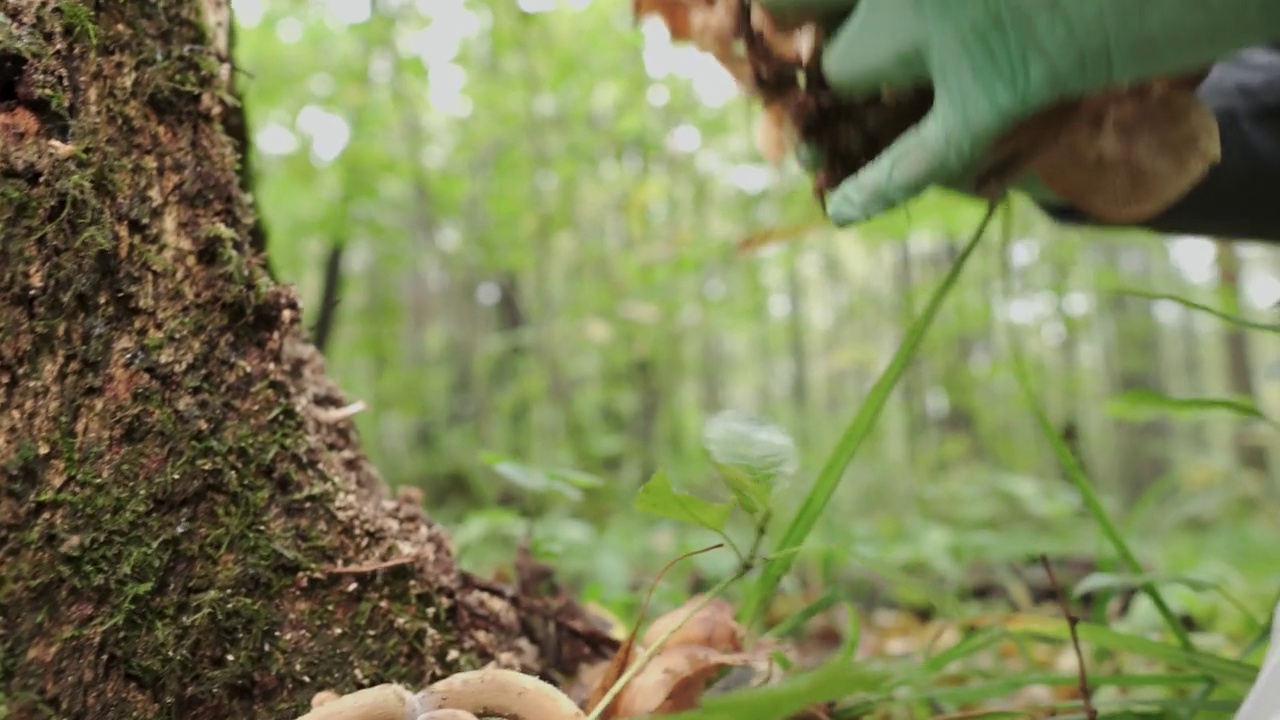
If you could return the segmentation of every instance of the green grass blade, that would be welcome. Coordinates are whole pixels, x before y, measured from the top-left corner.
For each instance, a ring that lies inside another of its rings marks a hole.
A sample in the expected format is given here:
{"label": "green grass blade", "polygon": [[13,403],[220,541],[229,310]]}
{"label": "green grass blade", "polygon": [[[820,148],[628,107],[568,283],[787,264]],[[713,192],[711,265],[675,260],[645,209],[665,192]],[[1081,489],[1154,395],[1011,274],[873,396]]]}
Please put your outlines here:
{"label": "green grass blade", "polygon": [[780,540],[774,554],[782,554],[780,558],[764,565],[758,581],[744,603],[742,616],[749,627],[756,622],[781,579],[789,570],[794,558],[788,551],[799,547],[805,542],[839,484],[848,465],[871,432],[890,395],[915,355],[942,305],[990,223],[997,205],[992,201],[978,227],[931,297],[923,312],[913,321],[888,366],[873,386],[864,402],[836,445],[820,472],[815,483]]}
{"label": "green grass blade", "polygon": [[940,673],[952,664],[961,660],[975,655],[995,645],[1007,637],[1007,633],[1001,628],[987,628],[969,635],[953,646],[921,662],[920,670],[927,676]]}
{"label": "green grass blade", "polygon": [[833,606],[839,601],[839,594],[837,590],[831,589],[819,598],[785,619],[764,635],[768,637],[785,637],[801,629],[809,620]]}
{"label": "green grass blade", "polygon": [[[1087,509],[1121,560],[1133,574],[1141,574],[1145,571],[1104,506],[1074,455],[1061,437],[1036,398],[1031,386],[1024,356],[1016,344],[1013,351],[1016,379],[1043,435],[1052,448],[1064,471],[1079,493]],[[1146,582],[1140,586],[1144,593],[1149,596],[1168,627],[1183,648],[1189,650],[1194,647],[1185,629],[1164,598],[1152,583]]]}
{"label": "green grass blade", "polygon": [[1230,324],[1246,329],[1258,330],[1275,333],[1280,333],[1280,323],[1266,323],[1253,321],[1223,311],[1173,294],[1156,292],[1130,288],[1117,288],[1112,291],[1117,294],[1153,300],[1163,300],[1178,303],[1190,309],[1210,314]]}
{"label": "green grass blade", "polygon": [[1153,417],[1184,416],[1202,417],[1209,411],[1224,411],[1249,420],[1259,420],[1272,424],[1276,424],[1262,412],[1251,397],[1177,397],[1146,389],[1132,389],[1109,398],[1108,410],[1113,416],[1132,421],[1141,421]]}

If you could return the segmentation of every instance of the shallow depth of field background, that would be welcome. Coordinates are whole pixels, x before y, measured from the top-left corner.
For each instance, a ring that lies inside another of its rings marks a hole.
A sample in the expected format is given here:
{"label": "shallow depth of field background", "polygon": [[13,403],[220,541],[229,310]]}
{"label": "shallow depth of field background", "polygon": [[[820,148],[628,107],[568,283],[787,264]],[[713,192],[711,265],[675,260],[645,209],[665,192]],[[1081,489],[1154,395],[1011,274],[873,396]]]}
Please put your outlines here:
{"label": "shallow depth of field background", "polygon": [[[789,513],[982,213],[982,205],[938,192],[858,229],[828,229],[797,167],[766,167],[753,147],[754,111],[710,58],[672,45],[658,22],[633,23],[626,0],[236,0],[239,64],[251,126],[256,187],[276,277],[299,287],[309,326],[324,316],[326,277],[338,290],[323,345],[331,372],[351,398],[369,405],[357,418],[365,448],[391,484],[420,486],[432,517],[449,527],[463,566],[487,574],[506,566],[528,531],[535,551],[584,597],[626,614],[641,587],[671,557],[715,541],[705,533],[657,520],[630,507],[636,487],[660,468],[687,490],[712,492],[703,423],[722,411],[741,412],[776,424],[796,441],[800,461],[780,504]],[[1280,459],[1274,425],[1172,398],[1249,397],[1264,414],[1280,418],[1280,339],[1272,332],[1242,329],[1176,302],[1118,294],[1120,288],[1168,294],[1264,322],[1275,322],[1280,293],[1280,252],[1258,245],[1221,246],[1212,239],[1057,227],[1025,202],[997,220],[829,507],[793,578],[836,584],[873,574],[901,597],[928,597],[953,614],[966,612],[960,588],[974,564],[1048,553],[1089,557],[1106,548],[1037,429],[1012,375],[1014,347],[1029,354],[1041,403],[1070,438],[1134,548],[1153,569],[1209,579],[1264,617],[1280,582],[1274,551],[1280,496]],[[1249,625],[1220,592],[1180,588],[1168,591],[1181,610],[1222,633],[1242,632]],[[656,596],[667,605],[685,596],[690,572],[711,578],[730,570],[731,557],[709,554],[679,569]]]}

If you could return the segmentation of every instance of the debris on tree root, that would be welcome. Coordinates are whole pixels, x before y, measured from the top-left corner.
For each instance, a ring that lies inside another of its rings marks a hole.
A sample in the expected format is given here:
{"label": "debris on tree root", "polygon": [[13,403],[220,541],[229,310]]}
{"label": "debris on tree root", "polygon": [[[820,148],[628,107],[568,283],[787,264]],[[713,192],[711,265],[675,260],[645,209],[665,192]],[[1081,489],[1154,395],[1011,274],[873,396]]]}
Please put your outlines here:
{"label": "debris on tree root", "polygon": [[514,586],[504,582],[502,577],[486,580],[464,571],[460,575],[464,585],[478,592],[501,598],[517,611],[522,633],[535,647],[545,673],[552,675],[557,668],[575,668],[613,654],[621,643],[611,635],[609,620],[581,604],[556,581],[553,569],[533,559],[527,537],[517,549],[515,564],[516,577]]}
{"label": "debris on tree root", "polygon": [[[969,184],[973,193],[994,198],[1027,173],[1033,173],[1047,188],[1084,213],[1101,222],[1132,223],[1148,220],[1174,204],[1202,179],[1221,154],[1216,118],[1194,93],[1205,72],[1172,78],[1162,78],[1103,91],[1083,98],[1058,103],[1027,118],[994,143]],[[934,97],[930,87],[886,88],[877,96],[854,99],[837,94],[828,84],[821,69],[822,32],[818,23],[808,21],[784,28],[763,7],[748,0],[633,0],[633,16],[660,15],[674,41],[688,41],[714,56],[748,94],[763,104],[756,145],[767,160],[778,165],[789,152],[803,145],[814,159],[813,190],[819,200],[869,163],[930,111]]]}

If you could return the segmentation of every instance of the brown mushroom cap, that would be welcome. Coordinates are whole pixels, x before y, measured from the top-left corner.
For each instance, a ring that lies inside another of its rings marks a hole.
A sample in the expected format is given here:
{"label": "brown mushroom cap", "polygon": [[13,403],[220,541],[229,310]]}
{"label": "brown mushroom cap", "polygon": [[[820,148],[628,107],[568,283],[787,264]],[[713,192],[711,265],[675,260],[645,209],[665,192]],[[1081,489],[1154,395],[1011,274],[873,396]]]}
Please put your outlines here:
{"label": "brown mushroom cap", "polygon": [[1188,193],[1221,158],[1219,131],[1215,116],[1189,88],[1157,81],[1120,92],[1110,93],[1085,100],[1058,138],[1034,159],[1030,168],[1038,173],[1045,186],[1097,220],[1119,223],[1139,223],[1153,218]]}
{"label": "brown mushroom cap", "polygon": [[297,720],[414,720],[422,712],[412,693],[407,689],[397,684],[383,684],[358,691],[332,699],[327,698]]}
{"label": "brown mushroom cap", "polygon": [[573,701],[556,687],[536,677],[510,670],[495,668],[483,669],[455,674],[431,685],[416,695],[417,704],[424,711],[447,709],[463,710],[476,716],[496,716],[512,720],[585,720],[585,715]]}

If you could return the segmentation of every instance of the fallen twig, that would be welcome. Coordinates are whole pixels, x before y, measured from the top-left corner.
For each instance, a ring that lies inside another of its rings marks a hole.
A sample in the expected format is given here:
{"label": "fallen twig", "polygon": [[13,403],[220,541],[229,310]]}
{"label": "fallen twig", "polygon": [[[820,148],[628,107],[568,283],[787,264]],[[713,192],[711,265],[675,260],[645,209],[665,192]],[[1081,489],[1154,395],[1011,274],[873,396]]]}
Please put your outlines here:
{"label": "fallen twig", "polygon": [[1082,701],[1084,713],[1089,720],[1097,720],[1097,710],[1092,704],[1084,658],[1080,645],[1077,629],[1079,618],[1071,612],[1061,587],[1058,582],[1047,555],[1042,553],[1040,559],[1064,616],[1068,623],[1072,643],[1078,666],[1079,689]]}

